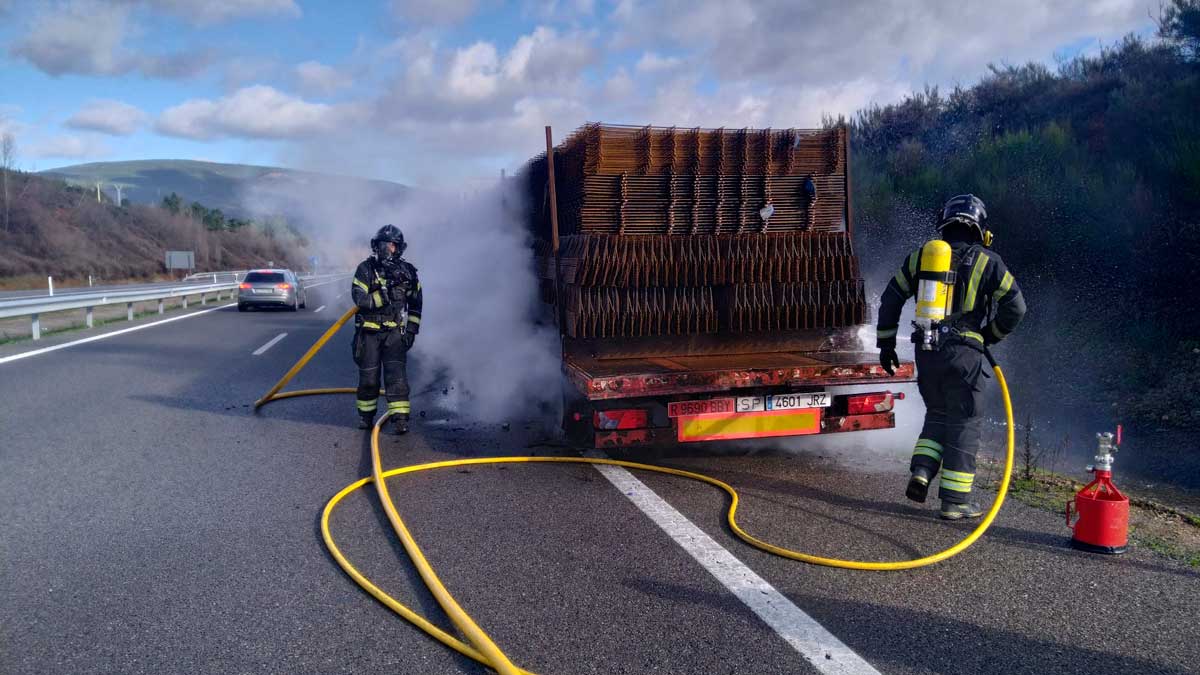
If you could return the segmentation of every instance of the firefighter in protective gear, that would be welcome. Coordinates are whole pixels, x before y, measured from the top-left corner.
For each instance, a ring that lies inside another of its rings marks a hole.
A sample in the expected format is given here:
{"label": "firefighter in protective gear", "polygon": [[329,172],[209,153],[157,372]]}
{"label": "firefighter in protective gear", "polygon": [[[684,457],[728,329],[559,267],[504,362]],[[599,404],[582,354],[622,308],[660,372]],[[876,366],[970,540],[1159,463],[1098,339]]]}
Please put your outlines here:
{"label": "firefighter in protective gear", "polygon": [[407,433],[411,408],[406,371],[407,352],[412,347],[420,328],[423,299],[416,268],[402,258],[406,245],[400,229],[390,224],[379,229],[370,243],[373,254],[357,266],[352,283],[352,297],[359,310],[356,316],[353,343],[353,358],[359,369],[359,382],[356,401],[360,419],[359,428],[369,429],[373,426],[380,392],[381,368],[383,372],[388,409],[392,414],[395,434]]}
{"label": "firefighter in protective gear", "polygon": [[[930,329],[936,334],[928,337],[920,327],[911,339],[919,346],[929,338],[932,348],[915,350],[919,389],[927,409],[923,428],[913,451],[906,494],[913,501],[924,502],[933,478],[941,471],[939,490],[942,519],[978,518],[984,511],[970,498],[982,433],[981,407],[985,373],[984,348],[1005,339],[1017,326],[1026,312],[1025,300],[1012,274],[996,252],[990,250],[992,235],[986,227],[986,209],[981,199],[969,194],[956,196],[946,202],[937,228],[943,240],[950,245],[953,281],[949,311],[943,320],[933,322]],[[932,274],[921,272],[921,248],[910,253],[882,294],[877,325],[877,345],[880,350],[880,363],[890,375],[899,364],[896,343],[902,306],[917,290],[920,277],[933,278]]]}

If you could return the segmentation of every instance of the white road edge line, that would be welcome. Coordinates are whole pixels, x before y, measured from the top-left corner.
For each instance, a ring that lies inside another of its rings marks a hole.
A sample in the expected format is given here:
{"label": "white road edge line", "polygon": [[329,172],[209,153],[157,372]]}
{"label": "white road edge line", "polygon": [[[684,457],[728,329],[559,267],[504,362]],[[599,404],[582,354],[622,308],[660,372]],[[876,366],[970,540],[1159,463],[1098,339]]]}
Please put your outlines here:
{"label": "white road edge line", "polygon": [[252,353],[253,356],[258,356],[264,353],[277,343],[286,337],[287,333],[285,332],[278,335],[263,345]]}
{"label": "white road edge line", "polygon": [[314,313],[318,313],[325,309],[327,305],[321,305],[316,310],[315,308]]}
{"label": "white road edge line", "polygon": [[108,338],[140,330],[147,328],[197,316],[222,309],[236,307],[238,303],[232,303],[183,315],[89,337],[66,343],[0,358],[0,364],[6,363],[78,345]]}
{"label": "white road edge line", "polygon": [[876,669],[690,521],[682,514],[621,466],[594,465],[600,473],[732,593],[774,630],[819,672],[828,674],[851,675],[880,675]]}
{"label": "white road edge line", "polygon": [[344,277],[309,285],[304,286],[305,289],[310,288],[314,288],[342,281],[346,278],[349,276]]}

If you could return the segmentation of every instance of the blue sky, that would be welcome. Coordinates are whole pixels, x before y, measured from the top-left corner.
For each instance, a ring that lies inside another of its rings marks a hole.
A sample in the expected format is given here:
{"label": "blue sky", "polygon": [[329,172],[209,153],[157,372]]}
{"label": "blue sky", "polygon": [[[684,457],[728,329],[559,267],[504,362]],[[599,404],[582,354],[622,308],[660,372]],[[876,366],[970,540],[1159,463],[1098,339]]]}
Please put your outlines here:
{"label": "blue sky", "polygon": [[847,115],[872,102],[889,103],[926,84],[971,83],[992,63],[1046,62],[1098,48],[1132,31],[1148,35],[1156,3],[1139,0],[1010,0],[1006,2],[839,2],[716,0],[522,0],[384,0],[376,2],[329,2],[313,0],[68,0],[47,2],[0,1],[0,127],[17,137],[20,166],[38,170],[87,161],[174,158],[280,165],[377,177],[424,185],[456,184],[513,169],[540,149],[543,124],[553,124],[559,137],[588,120],[694,126],[813,126],[824,113]]}

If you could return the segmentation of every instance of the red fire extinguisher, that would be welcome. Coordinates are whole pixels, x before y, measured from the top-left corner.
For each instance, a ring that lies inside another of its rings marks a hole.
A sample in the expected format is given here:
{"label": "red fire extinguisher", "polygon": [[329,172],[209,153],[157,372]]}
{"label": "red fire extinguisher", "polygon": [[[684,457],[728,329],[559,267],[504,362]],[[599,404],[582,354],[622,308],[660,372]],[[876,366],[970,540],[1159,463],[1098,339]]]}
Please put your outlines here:
{"label": "red fire extinguisher", "polygon": [[1129,501],[1112,482],[1112,462],[1121,442],[1121,427],[1118,425],[1116,437],[1110,432],[1098,434],[1098,450],[1093,463],[1087,469],[1095,475],[1094,480],[1078,492],[1072,501],[1068,501],[1066,507],[1067,525],[1074,531],[1070,543],[1076,549],[1095,553],[1120,554],[1126,551],[1128,532]]}

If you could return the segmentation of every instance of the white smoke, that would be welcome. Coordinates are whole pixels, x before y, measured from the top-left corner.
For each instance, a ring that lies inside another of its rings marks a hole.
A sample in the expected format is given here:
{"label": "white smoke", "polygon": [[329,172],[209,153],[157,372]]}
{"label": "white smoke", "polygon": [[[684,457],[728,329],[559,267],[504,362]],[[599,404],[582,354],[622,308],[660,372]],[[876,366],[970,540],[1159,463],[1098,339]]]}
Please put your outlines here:
{"label": "white smoke", "polygon": [[[538,309],[537,288],[519,195],[498,185],[466,195],[413,190],[400,191],[395,184],[319,177],[310,184],[256,186],[242,196],[245,207],[257,213],[282,213],[312,238],[312,251],[325,264],[351,269],[369,254],[369,239],[380,226],[391,223],[401,228],[409,245],[404,257],[417,267],[424,297],[422,322],[409,371],[415,409],[426,409],[434,403],[454,409],[458,416],[483,422],[531,418],[558,405],[560,374],[557,332],[534,321]],[[357,375],[347,356],[347,379]]]}

